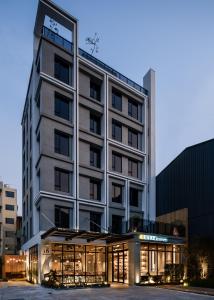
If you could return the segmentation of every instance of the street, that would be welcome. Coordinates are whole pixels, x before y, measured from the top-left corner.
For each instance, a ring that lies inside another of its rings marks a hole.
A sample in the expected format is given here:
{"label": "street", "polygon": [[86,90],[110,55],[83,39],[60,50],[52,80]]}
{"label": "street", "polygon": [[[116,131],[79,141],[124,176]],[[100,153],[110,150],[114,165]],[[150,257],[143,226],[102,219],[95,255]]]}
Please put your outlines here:
{"label": "street", "polygon": [[160,288],[152,287],[140,287],[136,286],[127,288],[123,286],[118,286],[111,288],[99,288],[56,290],[44,288],[38,285],[33,285],[23,282],[11,282],[2,284],[1,282],[0,295],[0,300],[33,300],[40,299],[44,300],[55,299],[59,300],[64,299],[87,300],[109,300],[113,299],[124,300],[132,300],[137,299],[150,300],[178,300],[182,299],[187,300],[199,300],[214,299],[212,296],[202,295],[190,293],[182,292]]}

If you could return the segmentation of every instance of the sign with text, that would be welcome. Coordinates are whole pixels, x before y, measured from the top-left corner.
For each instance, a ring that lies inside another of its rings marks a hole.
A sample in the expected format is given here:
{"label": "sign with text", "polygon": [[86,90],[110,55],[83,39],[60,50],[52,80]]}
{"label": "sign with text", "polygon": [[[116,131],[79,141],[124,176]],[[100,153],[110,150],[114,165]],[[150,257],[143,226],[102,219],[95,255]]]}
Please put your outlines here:
{"label": "sign with text", "polygon": [[150,235],[140,234],[139,237],[140,240],[152,241],[157,242],[168,242],[168,238],[160,236]]}

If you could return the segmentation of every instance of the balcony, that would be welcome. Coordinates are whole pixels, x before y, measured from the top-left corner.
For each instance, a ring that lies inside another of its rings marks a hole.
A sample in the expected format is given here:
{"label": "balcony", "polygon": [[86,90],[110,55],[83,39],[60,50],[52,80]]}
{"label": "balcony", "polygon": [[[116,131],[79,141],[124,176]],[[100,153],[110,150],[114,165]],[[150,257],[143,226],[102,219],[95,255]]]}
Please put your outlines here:
{"label": "balcony", "polygon": [[43,26],[42,34],[43,36],[51,41],[56,44],[67,50],[68,52],[73,53],[73,45],[72,43],[61,36],[54,32],[48,28],[47,27]]}
{"label": "balcony", "polygon": [[119,233],[123,234],[136,232],[141,233],[150,234],[161,235],[174,236],[184,238],[185,236],[185,226],[181,224],[170,223],[166,223],[154,221],[147,220],[139,217],[131,217],[128,222],[123,221],[121,224],[121,227],[119,231],[115,232],[114,231],[110,226],[109,231],[110,232],[115,233]]}
{"label": "balcony", "polygon": [[[130,86],[140,92],[148,96],[148,92],[145,88],[123,75],[119,72],[104,63],[87,52],[80,48],[79,49],[79,55],[98,66],[99,67]],[[66,50],[70,53],[73,54],[73,44],[55,32],[44,26],[43,25],[42,34],[43,36],[52,42],[60,46]]]}
{"label": "balcony", "polygon": [[148,95],[148,91],[144,88],[138,84],[128,78],[112,68],[96,58],[80,48],[79,49],[79,55],[95,64],[99,67],[106,71],[112,75],[116,77],[138,91]]}
{"label": "balcony", "polygon": [[156,234],[174,236],[174,235],[180,237],[185,237],[185,226],[179,223],[180,224],[172,223],[166,223],[154,221],[147,220],[142,218],[138,218],[132,217],[134,218],[130,218],[129,222],[127,222],[127,226],[126,228],[127,232],[139,232],[151,234]]}

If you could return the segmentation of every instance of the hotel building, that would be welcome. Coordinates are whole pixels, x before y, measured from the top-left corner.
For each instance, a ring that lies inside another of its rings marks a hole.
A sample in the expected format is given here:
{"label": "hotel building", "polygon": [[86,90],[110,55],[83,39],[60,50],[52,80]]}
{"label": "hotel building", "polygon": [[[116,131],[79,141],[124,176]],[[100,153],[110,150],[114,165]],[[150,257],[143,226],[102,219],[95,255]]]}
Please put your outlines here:
{"label": "hotel building", "polygon": [[141,282],[144,275],[165,276],[164,269],[166,264],[180,264],[183,239],[149,234],[155,219],[155,72],[150,69],[143,79],[143,86],[136,83],[88,53],[78,47],[78,20],[49,0],[39,0],[34,32],[33,61],[22,119],[23,145],[23,249],[27,256],[27,274],[30,281],[41,283],[51,271],[56,271],[57,282],[64,285],[103,283],[119,282],[133,284]]}

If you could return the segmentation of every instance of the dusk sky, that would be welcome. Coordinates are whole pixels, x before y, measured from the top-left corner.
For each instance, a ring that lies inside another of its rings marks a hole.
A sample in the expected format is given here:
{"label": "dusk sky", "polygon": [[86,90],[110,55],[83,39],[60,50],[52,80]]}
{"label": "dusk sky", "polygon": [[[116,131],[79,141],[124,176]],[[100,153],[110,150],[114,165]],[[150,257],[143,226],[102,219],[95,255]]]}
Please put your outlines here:
{"label": "dusk sky", "polygon": [[[214,137],[214,0],[208,0],[113,0],[92,0],[88,1],[78,0],[55,0],[55,2],[79,20],[79,46],[87,51],[89,48],[84,39],[96,32],[100,35],[99,52],[95,56],[141,85],[143,77],[149,68],[153,68],[156,72],[156,170],[157,174],[186,147]],[[21,201],[21,119],[32,61],[33,47],[33,31],[38,1],[34,0],[1,0],[0,5],[0,88],[1,92],[0,101],[0,127],[1,131],[0,154],[0,180],[10,184],[18,189],[19,206]]]}

